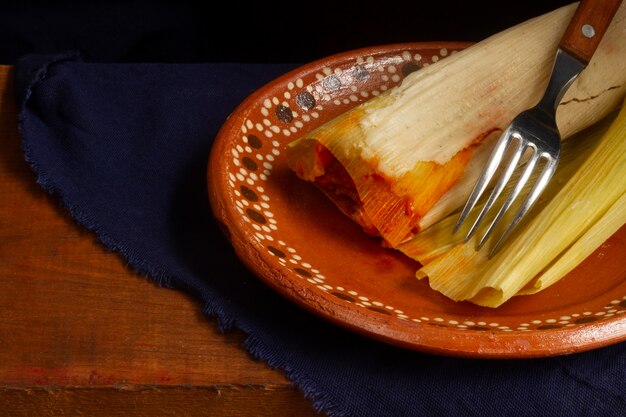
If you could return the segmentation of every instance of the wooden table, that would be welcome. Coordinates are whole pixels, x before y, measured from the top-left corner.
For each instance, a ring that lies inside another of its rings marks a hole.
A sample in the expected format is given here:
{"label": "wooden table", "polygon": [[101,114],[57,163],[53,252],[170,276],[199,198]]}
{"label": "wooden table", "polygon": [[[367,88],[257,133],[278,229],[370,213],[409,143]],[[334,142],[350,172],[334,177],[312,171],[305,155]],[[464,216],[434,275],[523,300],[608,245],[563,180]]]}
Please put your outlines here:
{"label": "wooden table", "polygon": [[103,249],[92,234],[78,226],[59,205],[58,201],[41,190],[21,153],[13,91],[12,67],[0,65],[0,415],[12,416],[84,415],[91,416],[311,416],[318,415],[303,394],[281,373],[250,357],[242,346],[244,336],[241,332],[218,333],[215,321],[203,316],[200,303],[181,292],[157,287],[129,269],[120,257]]}

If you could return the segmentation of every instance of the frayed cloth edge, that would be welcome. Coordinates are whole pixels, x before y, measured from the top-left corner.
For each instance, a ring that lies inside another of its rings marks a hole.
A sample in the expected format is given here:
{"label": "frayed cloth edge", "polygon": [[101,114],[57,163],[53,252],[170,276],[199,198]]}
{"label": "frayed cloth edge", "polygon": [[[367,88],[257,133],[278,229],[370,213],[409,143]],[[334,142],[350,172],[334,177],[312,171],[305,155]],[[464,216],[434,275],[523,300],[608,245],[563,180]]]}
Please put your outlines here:
{"label": "frayed cloth edge", "polygon": [[[63,207],[69,211],[73,219],[82,226],[93,232],[106,249],[121,255],[134,270],[159,286],[180,289],[187,285],[176,285],[178,280],[159,269],[149,266],[147,262],[136,256],[129,248],[112,238],[102,230],[100,226],[77,206],[68,201],[54,182],[50,180],[32,156],[29,145],[32,139],[25,134],[26,112],[28,103],[33,93],[33,89],[45,79],[51,67],[58,64],[69,61],[80,61],[80,54],[76,52],[70,52],[56,57],[37,70],[28,86],[21,105],[18,116],[18,126],[24,158],[36,175],[36,181],[44,190],[50,194],[58,196]],[[268,348],[254,333],[250,328],[229,315],[222,306],[206,302],[202,312],[208,317],[217,317],[219,330],[223,332],[233,328],[238,328],[247,335],[243,345],[253,358],[266,362],[271,368],[282,370],[286,375],[301,391],[306,398],[311,401],[315,410],[331,417],[350,417],[348,413],[333,401],[332,396],[323,390],[306,375],[292,367],[268,352]]]}

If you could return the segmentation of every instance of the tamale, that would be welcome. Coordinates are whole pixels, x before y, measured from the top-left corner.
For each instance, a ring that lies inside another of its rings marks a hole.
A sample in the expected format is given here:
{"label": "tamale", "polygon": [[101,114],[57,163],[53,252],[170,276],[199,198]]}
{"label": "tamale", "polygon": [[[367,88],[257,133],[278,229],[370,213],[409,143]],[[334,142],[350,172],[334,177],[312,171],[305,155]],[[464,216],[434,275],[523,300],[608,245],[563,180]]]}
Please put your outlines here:
{"label": "tamale", "polygon": [[[401,85],[343,114],[290,144],[287,149],[290,166],[302,179],[313,182],[345,213],[357,222],[369,233],[381,236],[388,245],[395,248],[416,233],[444,218],[464,202],[488,154],[491,144],[517,113],[533,105],[542,93],[548,78],[556,47],[576,7],[572,4],[518,25],[407,76]],[[622,102],[626,88],[626,7],[622,6],[605,35],[593,59],[564,97],[557,113],[557,120],[562,136],[566,138],[603,118]]]}

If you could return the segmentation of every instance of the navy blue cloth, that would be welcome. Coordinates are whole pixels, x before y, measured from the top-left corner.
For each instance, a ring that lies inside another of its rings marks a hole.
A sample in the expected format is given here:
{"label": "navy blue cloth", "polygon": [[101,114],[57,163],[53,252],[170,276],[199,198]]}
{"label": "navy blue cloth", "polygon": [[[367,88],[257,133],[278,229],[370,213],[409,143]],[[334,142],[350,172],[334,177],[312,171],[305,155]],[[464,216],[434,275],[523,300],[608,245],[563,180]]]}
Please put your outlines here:
{"label": "navy blue cloth", "polygon": [[266,287],[244,268],[212,218],[207,196],[205,172],[212,140],[230,112],[250,93],[294,65],[234,64],[87,64],[72,54],[63,56],[25,56],[19,63],[16,73],[20,129],[25,157],[36,172],[38,184],[55,195],[81,225],[93,231],[108,249],[118,252],[131,266],[159,284],[191,293],[203,303],[206,315],[218,317],[221,329],[240,328],[247,334],[245,345],[252,355],[285,372],[318,409],[331,416],[559,416],[624,416],[626,412],[626,348],[625,343],[574,355],[528,360],[490,360],[451,358],[420,353],[383,344],[339,328],[295,306]]}

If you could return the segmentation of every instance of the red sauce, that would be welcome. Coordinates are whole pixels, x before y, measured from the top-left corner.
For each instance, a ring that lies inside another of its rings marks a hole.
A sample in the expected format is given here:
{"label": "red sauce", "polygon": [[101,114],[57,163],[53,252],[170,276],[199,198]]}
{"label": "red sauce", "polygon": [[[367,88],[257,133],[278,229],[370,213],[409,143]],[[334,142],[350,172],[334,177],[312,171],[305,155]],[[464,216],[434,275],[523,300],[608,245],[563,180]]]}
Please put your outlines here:
{"label": "red sauce", "polygon": [[362,227],[365,232],[373,236],[379,236],[378,231],[364,211],[354,182],[344,167],[325,146],[317,142],[314,147],[314,160],[317,167],[324,173],[314,179],[314,184],[324,191],[329,198],[346,214]]}

